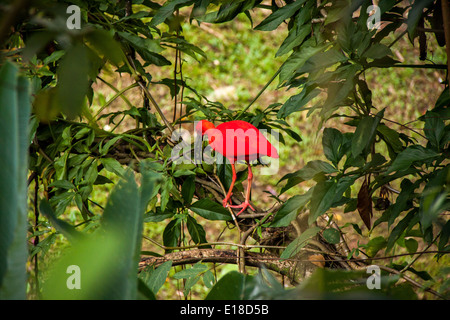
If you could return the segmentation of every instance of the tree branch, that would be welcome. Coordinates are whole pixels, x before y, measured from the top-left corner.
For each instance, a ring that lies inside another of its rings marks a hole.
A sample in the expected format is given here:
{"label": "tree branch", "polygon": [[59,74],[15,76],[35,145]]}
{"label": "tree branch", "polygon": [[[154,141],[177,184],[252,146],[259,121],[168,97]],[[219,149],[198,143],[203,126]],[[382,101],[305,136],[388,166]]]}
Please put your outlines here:
{"label": "tree branch", "polygon": [[[200,261],[205,262],[237,264],[238,262],[238,258],[237,251],[231,250],[207,249],[196,249],[194,250],[180,251],[168,253],[161,257],[142,257],[138,268],[141,270],[147,266],[152,265],[156,267],[167,261],[171,260],[174,266],[179,265],[192,264]],[[277,256],[265,253],[245,252],[245,262],[246,266],[259,267],[265,267],[282,275],[289,276],[292,269],[292,262],[288,261],[280,261],[279,256]]]}

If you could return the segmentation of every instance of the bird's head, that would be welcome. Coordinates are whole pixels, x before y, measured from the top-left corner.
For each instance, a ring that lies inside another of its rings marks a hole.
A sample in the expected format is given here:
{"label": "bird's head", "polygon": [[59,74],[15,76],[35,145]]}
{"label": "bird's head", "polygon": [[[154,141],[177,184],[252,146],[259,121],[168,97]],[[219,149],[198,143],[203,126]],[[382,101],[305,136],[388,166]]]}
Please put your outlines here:
{"label": "bird's head", "polygon": [[198,122],[196,126],[196,132],[201,136],[203,136],[206,132],[206,131],[210,129],[214,129],[215,128],[214,124],[209,121],[205,120],[202,120]]}

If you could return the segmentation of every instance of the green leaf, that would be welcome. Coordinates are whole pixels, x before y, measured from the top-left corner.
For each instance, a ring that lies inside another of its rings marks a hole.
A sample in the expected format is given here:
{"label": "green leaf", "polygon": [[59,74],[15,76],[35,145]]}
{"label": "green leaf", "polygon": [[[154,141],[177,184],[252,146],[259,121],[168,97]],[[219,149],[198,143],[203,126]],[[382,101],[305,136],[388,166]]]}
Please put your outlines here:
{"label": "green leaf", "polygon": [[100,161],[106,170],[115,174],[119,176],[123,176],[125,171],[125,170],[122,166],[116,159],[112,158],[101,158]]}
{"label": "green leaf", "polygon": [[312,194],[310,204],[310,214],[308,220],[310,224],[314,222],[319,216],[323,214],[335,204],[340,202],[345,191],[353,184],[357,177],[358,176],[349,176],[338,179],[337,181],[333,180],[327,180],[321,181],[317,183]]}
{"label": "green leaf", "polygon": [[27,188],[28,150],[29,145],[28,134],[28,124],[30,117],[30,86],[26,79],[18,76],[18,66],[6,60],[0,68],[0,78],[2,83],[0,87],[0,149],[6,151],[0,158],[0,299],[26,299],[26,264],[28,251],[26,242],[27,236]]}
{"label": "green leaf", "polygon": [[[173,43],[176,44],[177,49],[190,56],[199,62],[202,62],[201,58],[206,59],[207,59],[207,56],[205,52],[201,49],[195,45],[186,41],[186,40],[180,37],[181,38],[177,38],[165,39],[165,42],[169,43]],[[173,79],[163,79],[162,81],[168,80],[173,82]],[[178,83],[180,83],[180,80],[178,80]],[[174,86],[173,83],[172,86]],[[172,91],[171,94],[173,93]]]}
{"label": "green leaf", "polygon": [[334,71],[334,75],[335,79],[327,84],[327,98],[325,102],[322,107],[320,114],[324,119],[326,119],[331,116],[333,112],[341,105],[347,105],[346,100],[351,94],[352,91],[355,87],[355,80],[357,76],[358,71],[360,71],[362,67],[358,64],[345,64],[347,65],[340,66]]}
{"label": "green leaf", "polygon": [[177,9],[191,4],[195,2],[191,0],[174,0],[172,1],[168,1],[158,10],[153,18],[150,23],[150,27],[155,27],[162,23],[173,14],[176,9]]}
{"label": "green leaf", "polygon": [[335,167],[336,167],[343,156],[346,150],[343,150],[342,146],[343,144],[343,137],[342,133],[338,130],[334,128],[325,128],[323,132],[322,142],[323,150],[325,157],[333,163]]}
{"label": "green leaf", "polygon": [[425,187],[421,193],[419,214],[421,218],[421,224],[422,230],[427,230],[438,217],[443,212],[450,209],[449,190],[448,183],[450,176],[450,165],[448,165],[442,169],[434,171]]}
{"label": "green leaf", "polygon": [[260,0],[239,0],[237,1],[223,1],[218,11],[215,11],[207,14],[202,17],[196,17],[196,19],[202,22],[219,23],[230,21],[237,17],[240,13],[244,13],[249,19],[252,24],[251,16],[248,11],[252,9],[262,1]]}
{"label": "green leaf", "polygon": [[444,249],[446,246],[450,238],[450,220],[448,220],[442,229],[440,233],[439,243],[438,244],[438,250],[440,251],[444,251]]}
{"label": "green leaf", "polygon": [[286,201],[280,208],[276,213],[269,227],[284,227],[289,225],[297,216],[299,210],[306,205],[306,203],[310,200],[313,188],[304,194],[300,195],[296,195]]}
{"label": "green leaf", "polygon": [[321,44],[317,45],[314,39],[312,38],[304,43],[299,50],[292,53],[280,68],[279,83],[279,87],[285,82],[291,79],[294,75],[306,62],[310,58],[316,54],[325,50],[330,44]]}
{"label": "green leaf", "polygon": [[396,154],[401,152],[403,149],[403,145],[400,139],[399,133],[397,131],[390,128],[383,124],[379,124],[377,128],[378,133],[381,135],[381,139],[385,142],[389,149],[393,151],[395,156],[390,156],[395,159]]}
{"label": "green leaf", "polygon": [[[126,299],[124,298],[132,299],[135,297],[126,297],[127,290],[120,282],[128,280],[123,272],[117,272],[125,262],[125,257],[120,255],[121,249],[121,240],[124,238],[121,232],[108,233],[96,233],[83,239],[72,246],[66,249],[60,259],[52,262],[52,271],[48,276],[42,286],[42,295],[43,299],[54,300],[92,300]],[[74,276],[76,271],[79,275],[80,289],[69,289],[67,284],[71,282],[69,277]],[[69,267],[80,268],[71,274]],[[137,293],[137,275],[135,281],[130,283],[130,285],[135,284]]]}
{"label": "green leaf", "polygon": [[340,241],[340,233],[337,229],[333,228],[328,228],[323,231],[323,236],[326,241],[331,244],[338,244]]}
{"label": "green leaf", "polygon": [[397,171],[408,169],[414,162],[419,161],[423,163],[424,161],[431,160],[438,157],[439,154],[432,150],[423,147],[419,145],[414,145],[407,148],[399,154],[388,169],[386,173],[388,174],[392,172]]}
{"label": "green leaf", "polygon": [[[85,237],[76,243],[55,263],[51,273],[45,283],[43,290],[43,296],[47,299],[136,299],[138,288],[137,272],[142,239],[142,219],[143,215],[141,203],[141,193],[135,181],[135,175],[128,171],[111,192],[103,213],[101,225],[98,231]],[[79,267],[81,283],[80,289],[72,290],[66,286],[68,277],[67,271],[69,266]]]}
{"label": "green leaf", "polygon": [[83,234],[78,232],[73,226],[65,221],[58,219],[55,214],[49,203],[46,199],[41,199],[39,206],[39,212],[45,216],[49,221],[54,228],[66,237],[69,241],[73,243],[82,238]]}
{"label": "green leaf", "polygon": [[195,176],[190,176],[186,178],[182,185],[181,194],[186,205],[190,205],[193,198],[193,196],[195,192]]}
{"label": "green leaf", "polygon": [[390,48],[383,44],[379,43],[375,43],[369,47],[364,53],[362,56],[367,58],[376,59],[380,59],[388,55],[391,55],[392,53],[390,49]]}
{"label": "green leaf", "polygon": [[176,213],[171,210],[166,209],[163,213],[163,211],[161,211],[160,207],[156,207],[153,211],[147,212],[144,216],[144,222],[160,222],[166,219],[172,218],[175,214]]}
{"label": "green leaf", "polygon": [[197,275],[204,273],[207,269],[208,271],[208,266],[205,265],[200,262],[199,262],[195,264],[190,268],[184,269],[178,272],[173,275],[173,278],[178,279],[187,279],[189,278],[199,276]]}
{"label": "green leaf", "polygon": [[209,270],[207,270],[203,275],[203,281],[206,287],[210,289],[214,284],[215,283],[215,279],[213,273]]}
{"label": "green leaf", "polygon": [[385,213],[388,218],[388,226],[390,227],[394,222],[401,212],[408,210],[411,206],[411,202],[413,198],[414,194],[414,190],[416,189],[418,185],[417,183],[413,183],[408,179],[403,179],[400,186],[401,191],[397,198],[395,203],[388,208]]}
{"label": "green leaf", "polygon": [[108,152],[111,147],[120,139],[122,138],[121,136],[117,136],[108,140],[107,143],[104,144],[106,145],[100,146],[99,151],[102,156],[105,156]]}
{"label": "green leaf", "polygon": [[151,268],[145,269],[140,275],[140,277],[152,292],[156,295],[157,293],[164,284],[166,280],[170,270],[172,266],[172,262],[173,261],[169,260],[160,265],[159,267],[154,270]]}
{"label": "green leaf", "polygon": [[124,176],[115,186],[111,192],[105,207],[102,217],[102,228],[104,232],[112,234],[117,233],[123,235],[120,240],[121,244],[116,248],[115,253],[117,260],[114,266],[109,269],[115,273],[118,278],[114,280],[117,289],[110,293],[113,297],[125,299],[132,299],[136,296],[137,290],[137,277],[136,270],[138,266],[141,246],[141,242],[143,219],[143,209],[141,203],[141,193],[135,181],[135,175],[131,171],[127,171]]}
{"label": "green leaf", "polygon": [[[232,178],[232,172],[231,165],[228,160],[224,157],[223,158],[223,162],[219,161],[217,164],[217,175],[218,177],[221,181],[224,187],[224,188],[228,190],[231,184]],[[222,156],[219,153],[218,157]]]}
{"label": "green leaf", "polygon": [[417,240],[416,240],[412,238],[407,238],[409,239],[405,239],[405,246],[408,252],[412,254],[416,253],[418,248],[418,244]]}
{"label": "green leaf", "polygon": [[256,25],[255,30],[267,31],[271,31],[275,29],[285,20],[293,16],[297,12],[295,11],[299,10],[307,0],[299,0],[288,4],[283,7],[278,9],[271,14],[265,19],[257,26]]}
{"label": "green leaf", "polygon": [[424,117],[425,121],[424,130],[425,135],[431,144],[435,149],[435,150],[439,150],[447,141],[441,141],[445,133],[445,124],[443,118],[438,113],[427,111]]}
{"label": "green leaf", "polygon": [[308,244],[308,241],[318,233],[321,229],[318,227],[311,227],[306,230],[298,237],[289,244],[283,252],[280,257],[280,259],[287,259],[292,257],[296,255],[304,246]]}
{"label": "green leaf", "polygon": [[244,297],[245,279],[244,275],[236,271],[231,271],[226,274],[215,284],[206,297],[205,300],[242,300]]}
{"label": "green leaf", "polygon": [[347,61],[348,59],[340,50],[333,48],[326,51],[318,53],[307,60],[303,67],[298,70],[299,73],[306,73],[317,72],[321,69],[327,68],[336,65],[337,63],[341,63]]}
{"label": "green leaf", "polygon": [[380,250],[386,247],[387,243],[386,239],[383,237],[381,236],[371,239],[366,245],[362,246],[366,249],[366,254],[370,257],[374,257],[378,252]]}
{"label": "green leaf", "polygon": [[316,88],[312,89],[309,87],[305,87],[299,94],[291,96],[283,105],[278,112],[277,117],[280,118],[285,118],[294,112],[303,111],[307,103],[317,96],[321,91]]}
{"label": "green leaf", "polygon": [[391,232],[388,239],[387,244],[386,252],[389,252],[393,247],[396,241],[401,237],[403,233],[409,225],[414,216],[414,214],[415,210],[411,210],[394,228]]}
{"label": "green leaf", "polygon": [[368,151],[368,149],[372,143],[375,137],[377,130],[378,125],[383,117],[385,108],[375,116],[366,116],[361,119],[357,127],[353,136],[352,147],[352,154],[355,158],[359,155],[365,150]]}
{"label": "green leaf", "polygon": [[232,220],[232,216],[231,216],[230,212],[221,205],[211,200],[206,198],[199,200],[191,205],[189,209],[206,219],[211,220],[221,220],[228,221]]}
{"label": "green leaf", "polygon": [[423,14],[423,10],[433,4],[434,0],[423,0],[419,1],[414,1],[412,5],[411,9],[408,13],[407,22],[407,27],[408,35],[410,40],[413,41],[414,38],[416,34],[416,29],[420,19]]}
{"label": "green leaf", "polygon": [[138,295],[137,299],[140,300],[146,300],[144,299],[151,300],[157,300],[156,297],[146,284],[143,282],[141,278],[138,278]]}
{"label": "green leaf", "polygon": [[319,173],[329,174],[337,172],[338,170],[328,163],[324,161],[320,160],[312,160],[307,163],[303,168],[295,172],[287,174],[280,179],[279,183],[287,179],[297,178],[298,176],[302,181],[306,181],[314,178]]}
{"label": "green leaf", "polygon": [[295,47],[301,44],[305,39],[311,32],[311,24],[306,24],[299,27],[300,28],[294,27],[290,30],[288,35],[278,50],[275,56],[277,56],[275,57],[281,56],[287,53]]}
{"label": "green leaf", "polygon": [[193,171],[184,169],[179,169],[181,170],[178,170],[173,173],[173,177],[190,176],[190,175],[195,176],[195,173]]}
{"label": "green leaf", "polygon": [[204,229],[193,217],[188,214],[186,222],[188,231],[191,236],[192,240],[195,244],[207,243],[206,237],[206,233]]}
{"label": "green leaf", "polygon": [[119,44],[113,37],[110,32],[102,29],[98,29],[93,31],[86,34],[85,37],[88,42],[98,51],[115,65],[115,66],[119,66],[125,59],[123,52]]}
{"label": "green leaf", "polygon": [[117,32],[118,35],[123,39],[127,40],[134,48],[139,50],[139,51],[143,50],[149,52],[159,53],[163,51],[164,49],[160,44],[159,40],[155,39],[145,38],[126,32]]}
{"label": "green leaf", "polygon": [[186,297],[189,293],[191,289],[200,279],[202,274],[204,274],[208,269],[209,268],[205,265],[201,264],[201,262],[198,262],[190,268],[182,270],[176,273],[173,277],[176,279],[186,279],[186,281],[184,285],[184,290],[183,292]]}
{"label": "green leaf", "polygon": [[71,47],[62,58],[57,71],[58,78],[57,91],[57,99],[62,109],[61,109],[71,120],[80,114],[89,85],[88,79],[89,67],[88,50],[83,44],[79,43]]}
{"label": "green leaf", "polygon": [[84,183],[92,185],[96,180],[98,175],[97,164],[97,160],[94,160],[88,168],[84,177]]}
{"label": "green leaf", "polygon": [[[164,246],[169,247],[175,247],[178,245],[178,241],[181,235],[181,219],[175,218],[168,223],[163,232],[163,242]],[[167,249],[166,252],[170,252],[173,250],[171,249]]]}

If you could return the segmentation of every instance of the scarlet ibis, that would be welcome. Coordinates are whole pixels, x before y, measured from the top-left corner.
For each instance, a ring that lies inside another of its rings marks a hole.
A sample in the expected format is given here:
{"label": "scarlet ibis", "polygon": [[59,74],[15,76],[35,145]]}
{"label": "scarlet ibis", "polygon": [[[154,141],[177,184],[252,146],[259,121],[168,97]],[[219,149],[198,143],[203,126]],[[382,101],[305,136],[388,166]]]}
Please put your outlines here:
{"label": "scarlet ibis", "polygon": [[[230,162],[232,170],[232,180],[228,192],[223,200],[223,207],[240,208],[238,215],[249,207],[254,211],[256,211],[249,202],[253,175],[250,162],[260,158],[262,156],[268,156],[274,158],[279,158],[276,148],[272,145],[256,127],[246,121],[236,120],[222,123],[215,127],[214,124],[206,120],[200,120],[196,127],[196,131],[203,136],[205,133],[212,149],[226,157]],[[243,160],[247,162],[248,168],[248,184],[246,192],[245,201],[239,205],[233,205],[229,204],[236,178],[236,174],[235,163],[239,160]]]}

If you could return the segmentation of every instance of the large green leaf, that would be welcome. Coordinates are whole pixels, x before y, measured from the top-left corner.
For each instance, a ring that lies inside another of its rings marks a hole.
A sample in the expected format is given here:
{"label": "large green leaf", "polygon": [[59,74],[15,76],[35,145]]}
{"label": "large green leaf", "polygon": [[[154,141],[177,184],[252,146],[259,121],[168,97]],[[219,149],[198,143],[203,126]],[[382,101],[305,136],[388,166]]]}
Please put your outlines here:
{"label": "large green leaf", "polygon": [[310,204],[310,214],[308,220],[310,224],[314,222],[319,216],[323,214],[335,204],[340,202],[345,191],[352,186],[357,177],[358,176],[347,176],[341,178],[338,180],[333,179],[321,181],[317,183],[312,194]]}
{"label": "large green leaf", "polygon": [[153,293],[153,294],[157,295],[156,294],[164,284],[166,280],[170,270],[172,266],[172,261],[167,261],[160,265],[158,268],[154,269],[151,267],[142,271],[139,276]]}
{"label": "large green leaf", "polygon": [[[87,236],[76,242],[61,259],[57,261],[44,288],[44,299],[136,299],[138,281],[137,277],[138,261],[141,245],[143,211],[148,195],[146,191],[150,189],[151,180],[141,181],[141,190],[136,184],[135,175],[128,171],[111,192],[105,207],[100,228],[92,235]],[[68,277],[67,268],[72,265],[78,266],[81,274],[81,288],[75,290],[67,287],[66,282]]]}
{"label": "large green leaf", "polygon": [[371,46],[364,52],[363,57],[365,57],[373,59],[380,59],[388,55],[392,54],[392,53],[389,47],[383,44],[377,43],[376,43]]}
{"label": "large green leaf", "polygon": [[291,257],[296,255],[304,246],[308,244],[309,240],[313,237],[320,231],[320,227],[311,227],[306,230],[298,237],[288,245],[281,255],[279,259],[287,259]]}
{"label": "large green leaf", "polygon": [[388,174],[395,171],[403,170],[407,169],[415,162],[423,162],[431,160],[438,157],[440,155],[434,151],[430,149],[425,148],[419,145],[414,145],[407,148],[399,154],[388,169],[386,173]]}
{"label": "large green leaf", "polygon": [[196,244],[202,244],[207,242],[206,237],[206,233],[204,229],[191,215],[187,215],[187,220],[186,222],[189,234],[191,235],[192,241]]}
{"label": "large green leaf", "polygon": [[107,31],[102,29],[97,29],[85,35],[87,41],[100,53],[111,61],[115,66],[119,66],[125,59],[125,57],[118,42],[113,38],[111,31]]}
{"label": "large green leaf", "polygon": [[208,294],[205,300],[241,300],[244,298],[245,288],[245,276],[237,271],[231,271],[223,276],[213,287]]}
{"label": "large green leaf", "polygon": [[280,208],[276,213],[269,227],[282,227],[287,226],[296,218],[298,213],[301,208],[305,206],[308,201],[310,200],[313,188],[304,194],[300,195],[296,195],[286,201]]}
{"label": "large green leaf", "polygon": [[421,219],[421,226],[423,230],[426,230],[438,217],[443,212],[450,209],[450,203],[449,196],[450,186],[447,184],[450,180],[450,165],[448,165],[442,169],[434,171],[429,181],[422,192],[420,203],[420,208],[419,212]]}
{"label": "large green leaf", "polygon": [[275,56],[279,56],[283,55],[287,53],[295,47],[301,44],[311,32],[311,24],[306,24],[299,27],[295,27],[291,29],[288,35],[280,47]]}
{"label": "large green leaf", "polygon": [[[175,218],[169,222],[166,226],[163,232],[163,244],[167,247],[176,247],[181,234],[181,224],[182,220],[178,218]],[[166,253],[172,251],[172,249],[166,249]]]}
{"label": "large green leaf", "polygon": [[286,174],[280,179],[279,183],[287,179],[288,180],[286,184],[282,189],[280,193],[281,194],[299,183],[312,179],[317,175],[322,174],[328,174],[333,173],[339,171],[330,164],[324,161],[320,160],[312,160],[307,163],[303,168],[295,172]]}
{"label": "large green leaf", "polygon": [[385,212],[386,216],[388,216],[388,226],[390,227],[394,222],[401,212],[402,212],[411,208],[408,205],[412,200],[414,196],[414,191],[417,187],[419,183],[413,183],[408,179],[403,179],[400,186],[401,191],[399,195],[397,196],[396,201],[393,205],[389,206],[389,207]]}
{"label": "large green leaf", "polygon": [[195,2],[191,0],[171,0],[173,1],[168,1],[157,11],[150,24],[151,27],[155,27],[162,23],[173,14],[175,10],[181,7],[188,6]]}
{"label": "large green leaf", "polygon": [[338,130],[334,128],[325,128],[323,132],[322,144],[325,157],[332,162],[335,167],[337,168],[339,162],[346,152],[344,145],[345,139],[344,135]]}
{"label": "large green leaf", "polygon": [[190,210],[191,210],[206,219],[211,220],[223,220],[227,221],[232,220],[232,215],[231,217],[230,212],[221,205],[211,200],[205,198],[198,201],[191,205]]}
{"label": "large green leaf", "polygon": [[325,50],[330,44],[316,44],[315,39],[311,38],[303,43],[300,49],[289,56],[289,57],[280,68],[279,82],[279,86],[283,85],[285,82],[290,80],[295,74],[306,62],[310,58],[316,54]]}
{"label": "large green leaf", "polygon": [[57,73],[58,77],[57,94],[57,100],[61,106],[62,111],[71,119],[80,114],[89,85],[88,80],[88,74],[90,69],[89,60],[89,55],[87,47],[81,43],[77,43],[68,49],[68,50],[61,60]]}
{"label": "large green leaf", "polygon": [[307,0],[298,0],[286,5],[283,7],[276,10],[265,19],[257,26],[255,28],[256,30],[267,31],[271,31],[275,29],[285,20],[293,16],[297,12],[295,11],[299,10]]}
{"label": "large green leaf", "polygon": [[299,94],[291,96],[283,105],[280,109],[277,115],[278,118],[285,118],[291,114],[300,111],[304,110],[307,103],[317,96],[320,92],[320,90],[316,88],[309,87],[305,87]]}
{"label": "large green leaf", "polygon": [[368,115],[362,118],[359,123],[356,129],[353,137],[352,146],[352,154],[355,158],[364,151],[369,151],[368,148],[372,143],[375,137],[377,130],[378,125],[383,117],[385,108],[376,115],[377,116],[372,116]]}
{"label": "large green leaf", "polygon": [[[217,23],[223,23],[231,20],[241,13],[245,13],[251,20],[248,11],[255,7],[255,6],[261,2],[261,0],[240,0],[236,1],[223,1],[218,11],[210,12],[203,16],[197,16],[196,19],[202,22]],[[199,2],[197,0],[196,4]]]}
{"label": "large green leaf", "polygon": [[442,140],[445,134],[445,124],[442,116],[438,113],[427,111],[423,118],[425,118],[424,133],[427,138],[433,147],[438,150],[449,141]]}
{"label": "large green leaf", "polygon": [[416,295],[409,284],[402,283],[396,286],[398,277],[388,274],[380,273],[380,290],[370,290],[367,285],[370,275],[366,270],[343,270],[323,268],[319,268],[295,290],[292,291],[294,299],[318,299],[316,300],[343,299],[355,300],[362,299],[366,300],[375,299],[380,299],[395,298],[408,300],[411,299],[417,299]]}
{"label": "large green leaf", "polygon": [[413,219],[417,210],[413,209],[400,221],[398,223],[393,229],[390,234],[387,243],[386,252],[389,252],[393,247],[396,241],[401,237],[403,233],[410,224],[410,223]]}
{"label": "large green leaf", "polygon": [[26,299],[26,271],[27,251],[26,242],[27,210],[27,186],[26,182],[28,162],[27,158],[28,144],[28,126],[30,111],[30,90],[28,80],[18,76],[18,68],[10,62],[5,62],[0,70],[0,77],[1,81],[0,90],[0,149],[5,151],[0,160],[0,299]]}
{"label": "large green leaf", "polygon": [[416,29],[420,19],[422,17],[424,9],[425,8],[429,7],[434,1],[435,0],[417,0],[412,3],[411,9],[408,13],[407,22],[407,27],[408,35],[411,41],[413,41],[413,40],[416,35]]}
{"label": "large green leaf", "polygon": [[84,234],[78,232],[72,225],[65,221],[57,218],[54,212],[49,203],[46,199],[40,200],[39,208],[39,212],[45,216],[49,221],[54,228],[62,234],[70,241],[73,243],[82,238]]}

